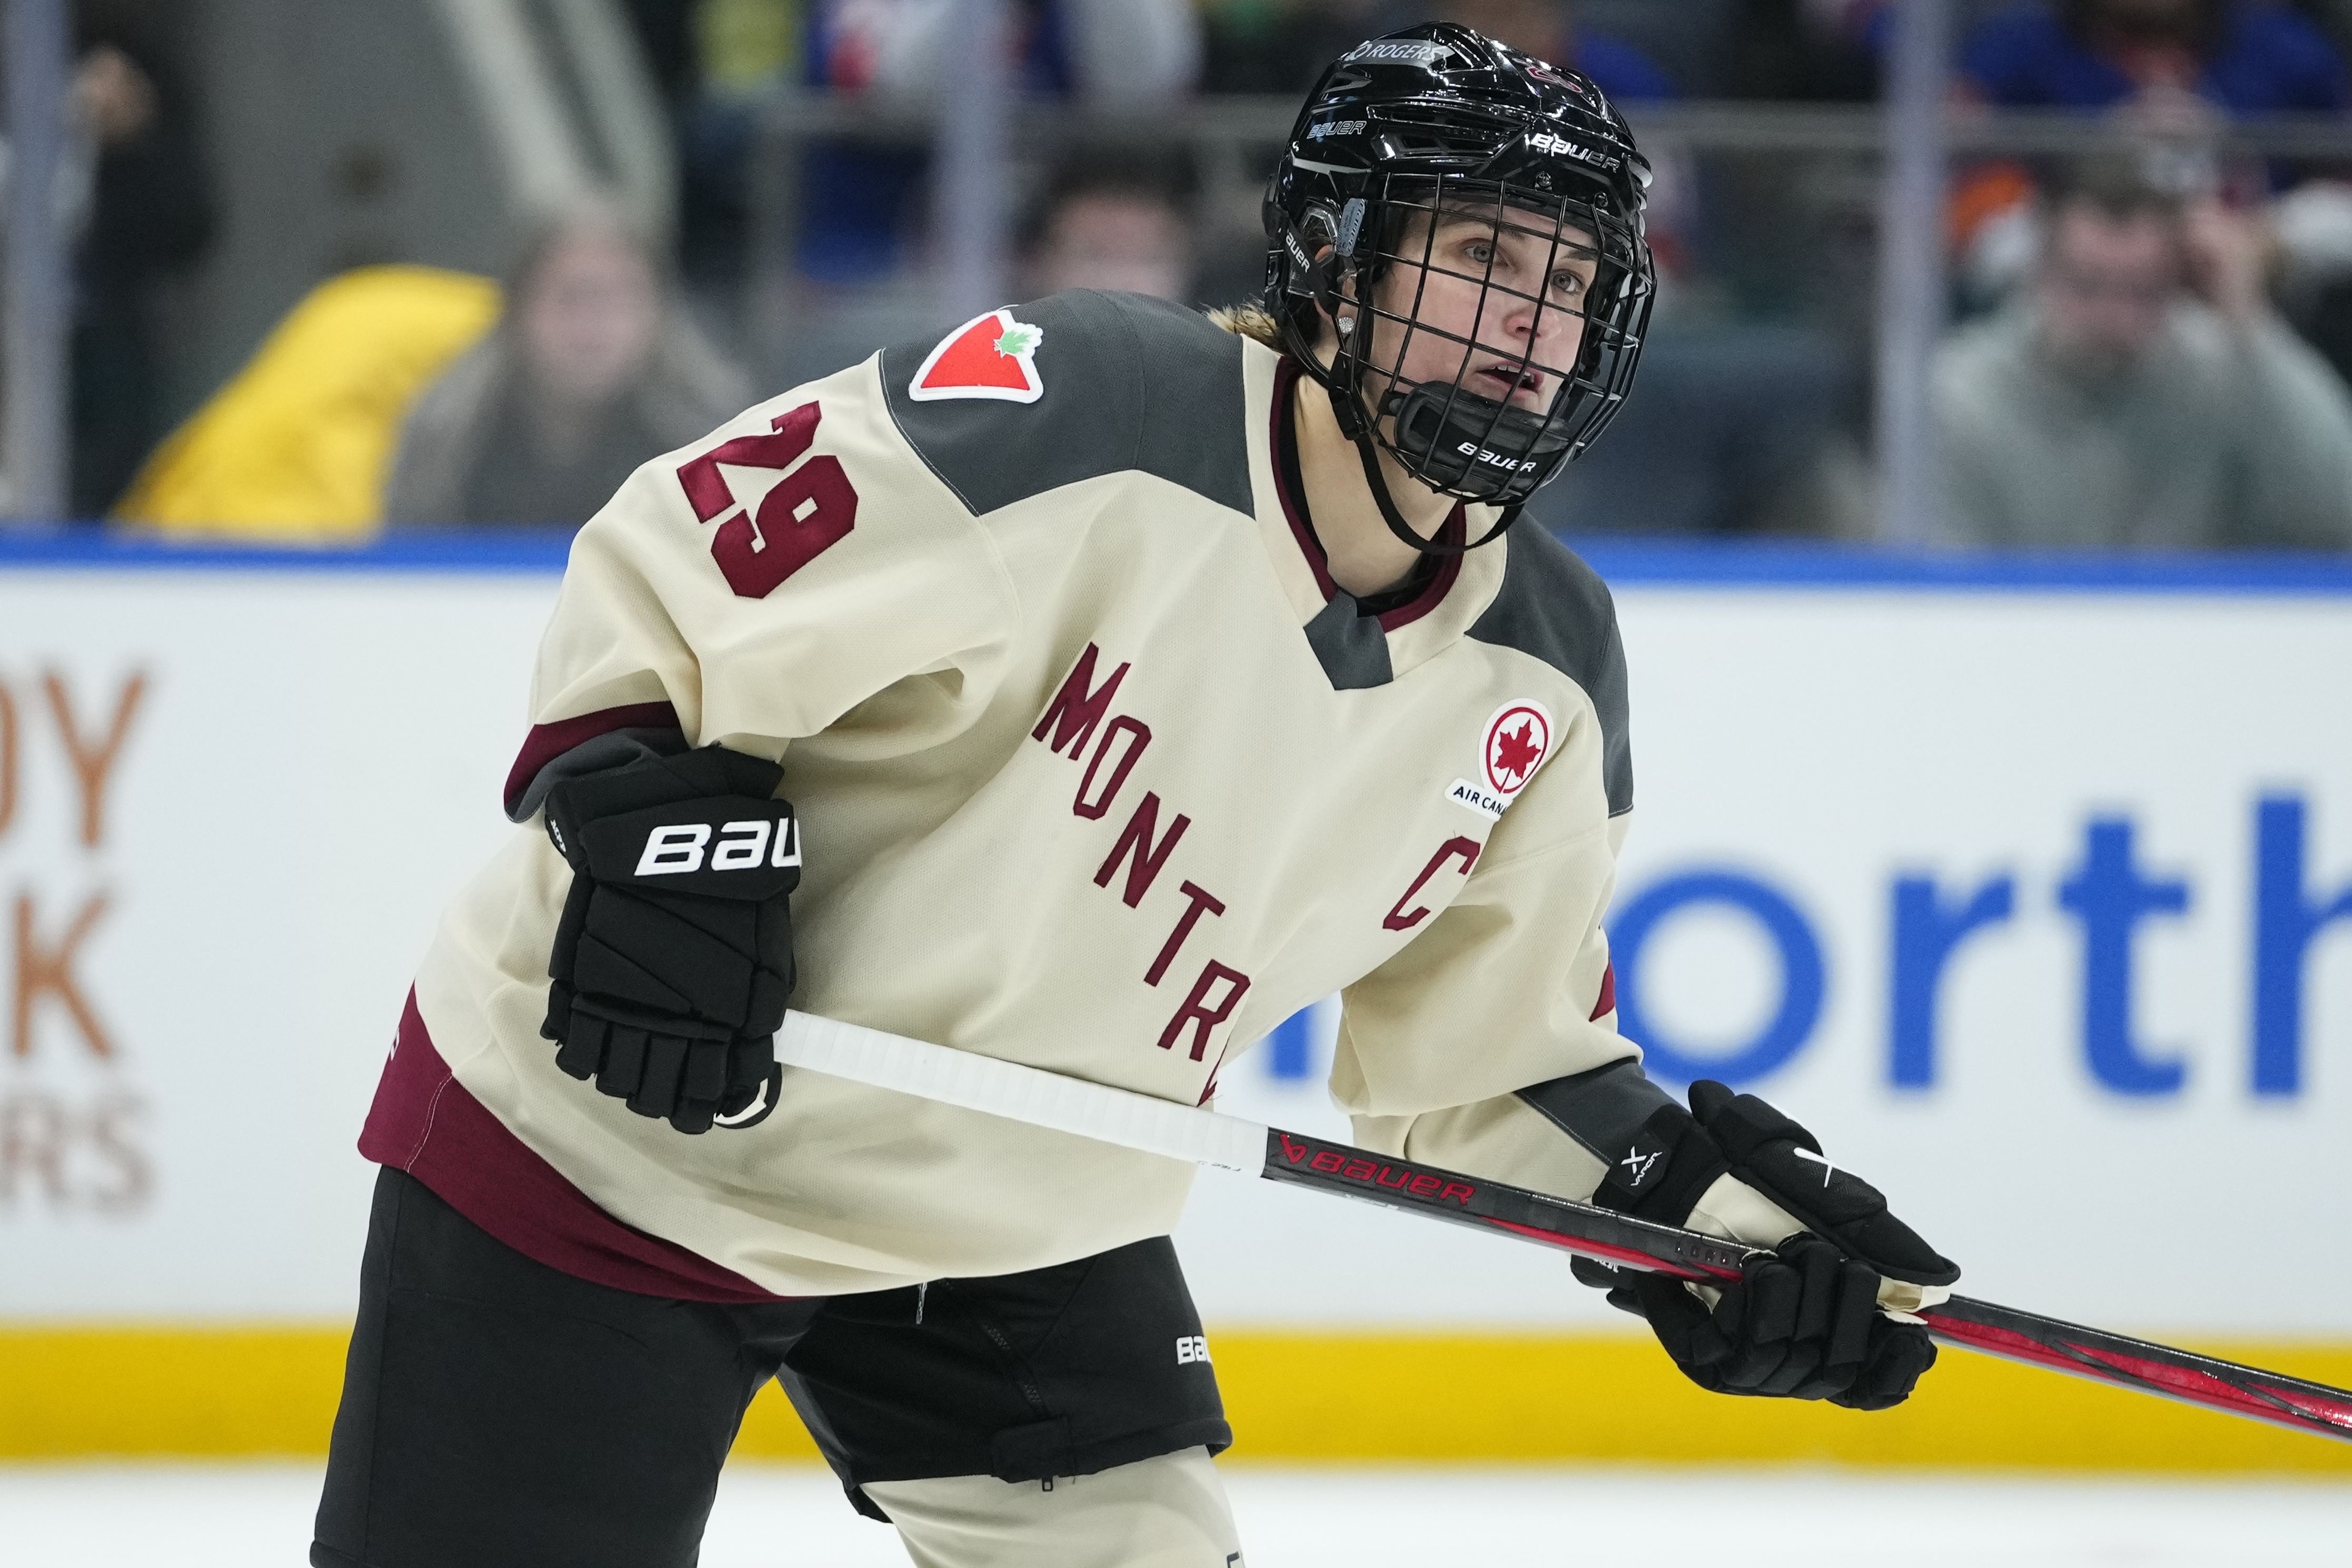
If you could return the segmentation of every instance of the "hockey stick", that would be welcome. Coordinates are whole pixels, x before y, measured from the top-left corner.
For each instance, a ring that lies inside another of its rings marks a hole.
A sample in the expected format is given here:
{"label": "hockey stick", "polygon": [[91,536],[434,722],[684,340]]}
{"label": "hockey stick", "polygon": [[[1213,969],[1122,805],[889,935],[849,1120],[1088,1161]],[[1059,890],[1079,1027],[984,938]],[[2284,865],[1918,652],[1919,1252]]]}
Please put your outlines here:
{"label": "hockey stick", "polygon": [[[775,1038],[776,1057],[783,1063],[1135,1150],[1351,1197],[1563,1249],[1609,1263],[1709,1284],[1736,1280],[1754,1247],[1636,1219],[1613,1211],[1049,1071],[793,1010]],[[2165,1346],[1895,1281],[1885,1281],[1878,1300],[1888,1313],[1921,1322],[1943,1343],[2316,1434],[2352,1441],[2352,1392]]]}

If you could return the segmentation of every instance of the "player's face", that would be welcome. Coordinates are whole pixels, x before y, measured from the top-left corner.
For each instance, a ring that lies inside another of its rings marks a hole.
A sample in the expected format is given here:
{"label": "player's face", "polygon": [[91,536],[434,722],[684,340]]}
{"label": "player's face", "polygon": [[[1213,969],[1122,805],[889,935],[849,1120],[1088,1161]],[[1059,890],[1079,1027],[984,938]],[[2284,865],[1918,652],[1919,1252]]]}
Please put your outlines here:
{"label": "player's face", "polygon": [[1598,263],[1592,236],[1579,228],[1556,226],[1551,216],[1514,207],[1463,205],[1410,222],[1392,254],[1406,259],[1390,266],[1381,279],[1370,364],[1402,385],[1457,382],[1467,391],[1534,413],[1547,412],[1575,366]]}

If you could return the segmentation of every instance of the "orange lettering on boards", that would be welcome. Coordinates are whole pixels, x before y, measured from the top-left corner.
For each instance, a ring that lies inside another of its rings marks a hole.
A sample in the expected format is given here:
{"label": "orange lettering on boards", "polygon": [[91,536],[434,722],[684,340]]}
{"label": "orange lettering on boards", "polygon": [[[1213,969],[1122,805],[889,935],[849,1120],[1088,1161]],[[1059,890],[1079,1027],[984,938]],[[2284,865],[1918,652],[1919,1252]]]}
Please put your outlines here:
{"label": "orange lettering on boards", "polygon": [[87,739],[74,714],[72,700],[63,677],[54,670],[44,672],[43,682],[80,795],[80,840],[86,848],[96,849],[103,839],[105,791],[147,687],[145,673],[134,671],[121,686],[103,738],[93,743]]}
{"label": "orange lettering on boards", "polygon": [[0,682],[0,836],[5,836],[14,819],[17,804],[19,760],[17,715],[13,695],[5,682]]}
{"label": "orange lettering on boards", "polygon": [[14,902],[14,959],[15,983],[11,1043],[12,1053],[20,1059],[31,1056],[32,1025],[36,1003],[45,995],[56,1000],[77,1026],[90,1051],[103,1059],[115,1055],[112,1040],[83,995],[72,970],[80,945],[108,908],[108,895],[101,892],[89,899],[68,928],[63,939],[54,946],[44,945],[37,932],[35,903],[31,895],[20,894]]}
{"label": "orange lettering on boards", "polygon": [[154,1170],[134,1134],[147,1109],[139,1096],[117,1091],[101,1095],[85,1109],[35,1089],[0,1096],[0,1214],[15,1210],[20,1198],[58,1210],[87,1209],[104,1215],[128,1215],[145,1207],[154,1190]]}

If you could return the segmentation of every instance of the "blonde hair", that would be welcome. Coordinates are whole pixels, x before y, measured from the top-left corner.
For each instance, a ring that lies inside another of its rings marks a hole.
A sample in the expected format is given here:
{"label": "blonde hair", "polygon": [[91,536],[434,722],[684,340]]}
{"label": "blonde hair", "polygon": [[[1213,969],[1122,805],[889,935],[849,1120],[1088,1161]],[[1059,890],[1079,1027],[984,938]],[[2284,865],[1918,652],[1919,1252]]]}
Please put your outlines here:
{"label": "blonde hair", "polygon": [[1286,352],[1280,324],[1262,305],[1254,302],[1211,308],[1206,313],[1208,319],[1219,327],[1236,335],[1255,340],[1278,352]]}

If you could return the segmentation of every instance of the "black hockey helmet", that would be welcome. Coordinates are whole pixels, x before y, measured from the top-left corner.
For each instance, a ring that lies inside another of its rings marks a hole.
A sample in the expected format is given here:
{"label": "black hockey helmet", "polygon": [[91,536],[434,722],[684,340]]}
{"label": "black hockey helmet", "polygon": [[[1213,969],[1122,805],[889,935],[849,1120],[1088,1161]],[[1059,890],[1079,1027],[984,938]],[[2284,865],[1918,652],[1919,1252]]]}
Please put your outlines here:
{"label": "black hockey helmet", "polygon": [[[1267,191],[1263,214],[1270,243],[1266,305],[1300,364],[1329,391],[1342,428],[1357,444],[1389,527],[1421,550],[1448,551],[1412,532],[1396,513],[1372,456],[1375,441],[1420,482],[1443,494],[1507,508],[1483,544],[1510,526],[1522,502],[1595,439],[1615,412],[1633,378],[1654,291],[1643,216],[1649,171],[1622,117],[1588,78],[1450,23],[1432,23],[1360,44],[1327,68],[1301,111]],[[1496,280],[1493,246],[1482,270],[1432,253],[1441,215],[1467,212],[1545,242],[1554,261],[1590,262],[1595,275],[1573,304],[1550,298],[1549,265],[1538,297]],[[1475,340],[1415,318],[1433,273],[1477,284],[1479,336],[1503,313],[1527,304],[1583,319],[1572,363],[1544,364],[1532,328],[1524,344]],[[1496,351],[1554,392],[1541,412],[1488,397],[1467,385],[1475,355]],[[1460,346],[1452,377],[1409,382],[1401,372],[1415,337]],[[1381,305],[1374,285],[1396,268],[1421,268],[1407,305]],[[1325,310],[1342,327],[1328,365],[1317,357]],[[1383,320],[1394,324],[1392,348],[1376,346]]]}

